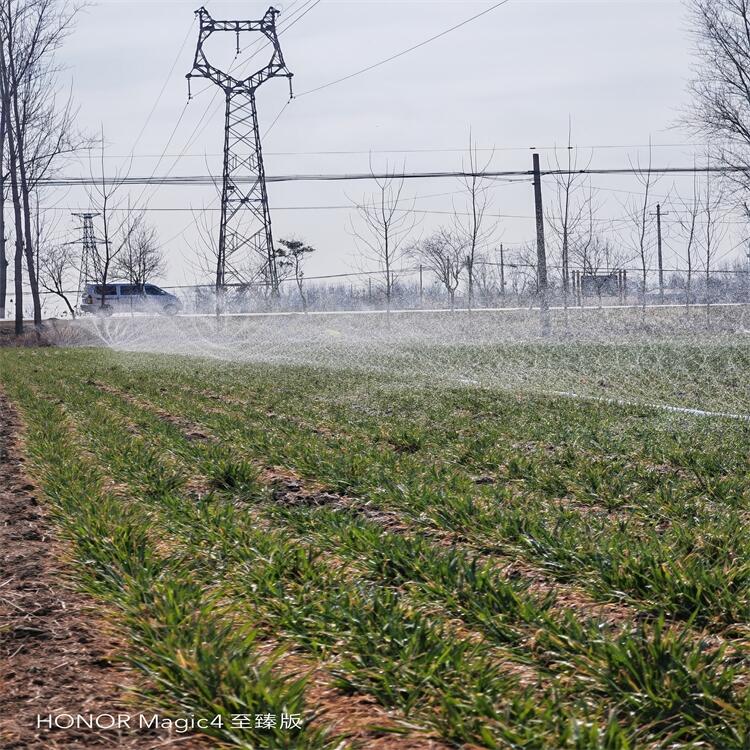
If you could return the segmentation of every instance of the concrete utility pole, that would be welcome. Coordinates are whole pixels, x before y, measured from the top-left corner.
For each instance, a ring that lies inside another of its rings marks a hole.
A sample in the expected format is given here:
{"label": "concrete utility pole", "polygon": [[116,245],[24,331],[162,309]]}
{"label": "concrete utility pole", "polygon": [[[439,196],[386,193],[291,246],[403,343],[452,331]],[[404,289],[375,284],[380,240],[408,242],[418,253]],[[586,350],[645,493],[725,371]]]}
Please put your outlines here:
{"label": "concrete utility pole", "polygon": [[541,330],[543,336],[549,335],[550,327],[549,304],[548,300],[546,256],[544,232],[544,219],[542,199],[539,154],[533,153],[533,172],[535,207],[537,243],[537,274],[540,304]]}
{"label": "concrete utility pole", "polygon": [[504,254],[504,248],[502,242],[500,245],[500,275],[501,295],[503,307],[505,305],[506,287],[505,277]]}
{"label": "concrete utility pole", "polygon": [[662,239],[661,224],[661,208],[660,204],[657,204],[656,214],[657,216],[657,231],[658,253],[659,292],[660,296],[660,304],[664,304],[664,288],[663,265]]}
{"label": "concrete utility pole", "polygon": [[660,203],[656,206],[657,232],[657,252],[658,268],[659,290],[659,300],[660,304],[664,304],[664,296],[665,294],[663,264],[662,237],[661,220],[662,216],[666,216],[668,212],[662,212]]}

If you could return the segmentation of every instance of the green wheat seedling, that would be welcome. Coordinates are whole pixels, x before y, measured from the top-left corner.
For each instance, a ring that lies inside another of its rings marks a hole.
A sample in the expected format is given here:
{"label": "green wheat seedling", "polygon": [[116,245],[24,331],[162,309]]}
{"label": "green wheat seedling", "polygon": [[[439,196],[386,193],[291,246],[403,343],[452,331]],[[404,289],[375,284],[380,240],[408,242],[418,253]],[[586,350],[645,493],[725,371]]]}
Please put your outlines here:
{"label": "green wheat seedling", "polygon": [[[130,642],[126,656],[149,680],[143,697],[166,712],[238,712],[271,699],[300,707],[306,690],[300,674],[282,677],[283,653],[267,650],[271,640],[327,666],[342,690],[362,692],[455,745],[543,748],[748,747],[747,628],[750,599],[748,523],[750,426],[740,422],[669,415],[644,406],[620,406],[533,394],[554,374],[556,390],[606,389],[615,397],[649,385],[651,400],[727,409],[742,393],[722,387],[741,372],[748,357],[730,345],[698,353],[670,343],[632,348],[585,345],[573,349],[533,345],[415,351],[409,357],[434,357],[435,366],[473,356],[502,361],[511,380],[526,378],[521,393],[410,382],[372,374],[299,366],[219,366],[199,360],[72,350],[16,352],[0,361],[0,379],[30,425],[30,456],[76,564],[79,584],[98,598]],[[620,606],[633,617],[616,625],[561,608],[553,593],[539,595],[523,576],[510,580],[492,563],[518,559],[561,589]],[[330,492],[349,495],[349,505],[286,505],[273,484],[263,484],[261,467],[278,467]],[[264,733],[214,735],[217,741],[248,747],[314,747],[329,741],[306,724],[298,738]],[[210,440],[187,436],[181,424],[196,424]],[[378,516],[398,520],[396,532],[379,526]]]}

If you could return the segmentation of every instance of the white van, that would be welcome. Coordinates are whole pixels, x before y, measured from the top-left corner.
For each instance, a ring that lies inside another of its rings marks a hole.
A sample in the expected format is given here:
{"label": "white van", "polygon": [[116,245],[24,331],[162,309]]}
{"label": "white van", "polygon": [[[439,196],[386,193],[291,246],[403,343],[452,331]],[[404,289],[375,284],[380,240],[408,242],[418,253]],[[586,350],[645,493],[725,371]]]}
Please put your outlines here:
{"label": "white van", "polygon": [[[178,313],[182,307],[180,300],[175,296],[152,284],[136,285],[125,283],[115,283],[105,285],[87,284],[81,303],[81,311],[101,315],[110,315],[114,313],[140,312],[171,315]],[[105,298],[102,305],[102,294]]]}

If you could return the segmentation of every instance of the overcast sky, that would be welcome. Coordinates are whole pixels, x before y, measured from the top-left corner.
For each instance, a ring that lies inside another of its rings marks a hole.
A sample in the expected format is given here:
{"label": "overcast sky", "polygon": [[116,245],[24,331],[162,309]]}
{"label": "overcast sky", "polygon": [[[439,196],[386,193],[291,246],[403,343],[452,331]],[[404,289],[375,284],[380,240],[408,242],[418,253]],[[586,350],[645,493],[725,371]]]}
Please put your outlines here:
{"label": "overcast sky", "polygon": [[[376,167],[405,164],[408,171],[459,169],[471,128],[480,148],[496,148],[492,169],[528,169],[531,164],[531,147],[539,148],[546,165],[553,145],[564,145],[571,117],[575,145],[594,148],[592,167],[624,167],[652,137],[655,165],[691,164],[695,137],[674,126],[689,101],[686,89],[692,65],[691,42],[685,5],[680,1],[511,0],[506,5],[424,47],[361,76],[294,100],[284,111],[264,141],[267,174],[366,172],[370,150]],[[193,82],[194,98],[187,107],[186,73],[190,70],[197,36],[196,2],[142,2],[123,0],[94,4],[83,13],[62,54],[80,111],[79,126],[90,134],[105,128],[108,170],[124,169],[127,155],[135,149],[130,175],[220,173],[223,122],[222,99],[208,82]],[[297,20],[279,39],[299,94],[389,56],[448,28],[493,4],[468,0],[340,1],[286,0],[278,26]],[[356,269],[352,235],[346,230],[351,210],[324,206],[346,206],[369,191],[368,183],[301,183],[269,186],[275,237],[297,235],[318,248],[308,272],[332,273]],[[146,205],[170,259],[166,282],[183,283],[197,278],[191,252],[196,240],[191,208],[217,204],[214,189],[194,187],[131,188],[131,203]],[[510,248],[533,237],[531,183],[515,182],[494,188],[492,213],[522,217],[501,219],[497,235]],[[456,179],[410,181],[406,189],[420,210],[440,212],[463,206]],[[85,192],[76,189],[50,192],[44,200],[58,219],[56,236],[72,240],[75,223],[67,214],[70,208],[87,209]],[[622,204],[637,187],[629,177],[599,177],[601,218],[623,217]],[[268,81],[258,95],[262,131],[269,127],[289,97],[285,79]],[[268,2],[208,2],[213,18],[261,18]],[[419,231],[427,231],[448,216],[425,212]],[[66,174],[87,173],[88,164],[66,164]],[[735,224],[727,242],[741,241],[745,227]],[[234,39],[226,34],[226,63],[232,60]],[[655,194],[664,194],[674,186],[672,179],[660,182]],[[677,254],[680,241],[673,230],[668,239]],[[552,202],[553,184],[545,183],[545,199]],[[154,107],[147,127],[135,142]]]}

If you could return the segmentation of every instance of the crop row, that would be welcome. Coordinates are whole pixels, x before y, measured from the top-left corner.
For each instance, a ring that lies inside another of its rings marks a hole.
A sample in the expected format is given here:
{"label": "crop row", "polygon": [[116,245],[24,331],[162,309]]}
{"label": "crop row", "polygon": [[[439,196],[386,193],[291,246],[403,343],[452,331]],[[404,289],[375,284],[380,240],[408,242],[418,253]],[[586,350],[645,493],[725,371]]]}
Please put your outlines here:
{"label": "crop row", "polygon": [[[223,408],[212,398],[172,387],[166,394],[158,376],[138,373],[136,391],[163,409],[205,425],[221,439],[268,463],[282,465],[325,484],[332,491],[353,494],[379,506],[397,511],[415,523],[458,533],[475,549],[490,553],[520,554],[563,582],[580,582],[592,595],[605,600],[626,597],[642,608],[721,629],[747,620],[750,609],[750,569],[746,528],[748,475],[728,469],[724,462],[715,470],[704,461],[704,472],[685,477],[634,468],[645,480],[635,488],[633,503],[642,502],[647,514],[596,514],[579,505],[556,502],[562,488],[539,480],[540,476],[558,477],[558,467],[541,451],[531,456],[517,455],[503,464],[506,474],[491,485],[477,485],[470,474],[451,454],[450,444],[440,456],[435,450],[398,450],[379,441],[355,440],[332,429],[313,431],[284,418],[276,391],[273,416],[267,416],[265,403],[251,404],[242,416],[236,407]],[[595,470],[585,452],[576,457],[571,445],[569,472],[585,478]],[[604,471],[593,480],[607,493],[613,484],[615,496],[621,487]],[[418,432],[415,442],[427,439]],[[744,434],[735,426],[737,440]]]}
{"label": "crop row", "polygon": [[[203,575],[212,568],[227,576],[219,551],[243,549],[243,584],[249,578],[270,595],[263,600],[284,603],[277,624],[311,649],[333,631],[337,637],[348,621],[336,618],[345,601],[344,610],[383,609],[398,621],[405,612],[361,598],[361,591],[388,592],[403,607],[398,591],[408,584],[411,596],[420,596],[439,601],[495,642],[518,647],[526,629],[537,629],[537,661],[549,669],[572,672],[589,685],[589,699],[606,703],[608,697],[623,713],[648,726],[648,733],[676,738],[696,736],[735,745],[745,731],[742,724],[722,716],[725,705],[741,716],[743,697],[734,694],[732,669],[722,666],[722,652],[705,653],[684,635],[665,632],[659,623],[614,639],[604,637],[595,623],[581,624],[570,618],[552,618],[548,612],[551,602],[534,601],[520,586],[512,586],[458,553],[440,554],[429,545],[385,534],[358,519],[318,512],[314,518],[305,510],[270,511],[271,518],[287,527],[314,535],[317,547],[309,547],[302,560],[314,560],[323,548],[347,554],[377,588],[348,587],[344,597],[340,582],[294,557],[294,546],[284,549],[280,559],[297,559],[281,577],[287,585],[279,591],[278,561],[267,569],[257,563],[267,558],[269,549],[258,551],[259,539],[253,540],[256,558],[240,543],[243,538],[236,520],[227,526],[232,506],[219,503],[218,524],[209,522],[205,503],[198,504],[200,515],[190,516],[191,503],[180,497],[179,471],[129,434],[110,408],[99,410],[94,389],[82,389],[79,400],[68,398],[80,411],[75,418],[85,418],[86,433],[99,441],[89,447],[95,455],[103,456],[116,478],[130,482],[129,491],[151,507],[158,501],[170,511],[160,522],[171,518],[191,541],[190,560],[206,559],[196,549],[212,556],[199,572]],[[148,446],[159,445],[165,456],[177,456],[187,461],[201,460],[208,476],[235,497],[240,490],[251,500],[257,493],[250,471],[231,459],[236,447],[210,448],[181,440],[178,431],[146,414],[137,414],[128,406],[119,415],[148,431]],[[522,741],[528,745],[551,731],[545,717],[534,714],[526,718],[531,734]],[[577,716],[581,709],[560,702],[564,696],[542,702],[550,717]],[[383,690],[403,690],[392,673],[384,684],[356,683],[392,703],[396,699]],[[450,724],[439,726],[441,733],[454,739],[480,741],[482,729],[473,724],[472,734],[453,736],[459,717],[452,716]],[[408,712],[415,704],[428,705],[428,696],[410,692],[410,700],[398,705]],[[289,577],[298,585],[304,579],[303,595],[290,597]],[[492,721],[490,736],[498,736],[497,716],[479,714],[483,721]],[[598,738],[619,736],[612,724]],[[350,645],[347,659],[364,657]],[[522,720],[514,713],[513,726]],[[377,631],[378,622],[366,623]],[[514,693],[524,695],[516,683]],[[476,704],[470,715],[476,721]],[[628,733],[638,735],[633,725]]]}

